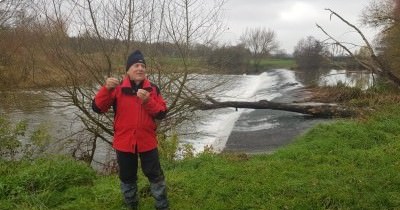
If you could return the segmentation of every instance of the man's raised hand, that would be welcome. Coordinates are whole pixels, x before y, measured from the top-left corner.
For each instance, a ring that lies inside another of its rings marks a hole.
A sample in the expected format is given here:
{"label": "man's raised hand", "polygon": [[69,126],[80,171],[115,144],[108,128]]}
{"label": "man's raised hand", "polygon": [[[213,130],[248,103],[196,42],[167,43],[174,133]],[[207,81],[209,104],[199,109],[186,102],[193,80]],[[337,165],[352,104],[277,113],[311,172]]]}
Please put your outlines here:
{"label": "man's raised hand", "polygon": [[110,77],[106,79],[105,86],[108,89],[106,90],[111,90],[115,88],[120,83],[119,80],[113,77]]}

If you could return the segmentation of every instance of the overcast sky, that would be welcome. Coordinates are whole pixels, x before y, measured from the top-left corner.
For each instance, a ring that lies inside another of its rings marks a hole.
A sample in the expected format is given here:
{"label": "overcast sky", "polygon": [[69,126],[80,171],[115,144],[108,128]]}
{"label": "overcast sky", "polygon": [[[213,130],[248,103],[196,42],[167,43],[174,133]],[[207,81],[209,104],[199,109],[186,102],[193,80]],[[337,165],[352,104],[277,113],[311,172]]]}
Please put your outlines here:
{"label": "overcast sky", "polygon": [[[232,44],[237,44],[240,36],[244,32],[247,27],[253,28],[263,27],[271,29],[275,31],[281,48],[292,54],[294,47],[300,39],[304,38],[311,35],[320,40],[327,38],[315,25],[319,23],[325,30],[341,40],[354,42],[358,44],[362,41],[353,31],[337,18],[330,19],[330,13],[323,9],[330,8],[355,25],[360,26],[360,16],[363,9],[368,5],[371,0],[276,0],[228,0],[225,6],[224,15],[227,29],[221,36],[220,40]],[[362,27],[361,29],[370,40],[375,36],[375,30]]]}

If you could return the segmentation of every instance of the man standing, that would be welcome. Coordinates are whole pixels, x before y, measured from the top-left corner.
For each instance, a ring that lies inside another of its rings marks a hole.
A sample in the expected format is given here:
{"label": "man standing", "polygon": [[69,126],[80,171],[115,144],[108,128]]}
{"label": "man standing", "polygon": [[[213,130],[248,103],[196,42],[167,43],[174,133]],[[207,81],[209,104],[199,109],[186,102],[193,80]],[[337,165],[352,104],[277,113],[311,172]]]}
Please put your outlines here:
{"label": "man standing", "polygon": [[166,104],[160,93],[158,87],[149,81],[146,77],[146,63],[142,53],[138,49],[128,57],[126,67],[126,75],[121,83],[115,78],[111,77],[106,79],[105,85],[99,90],[94,99],[92,105],[93,110],[98,113],[105,113],[112,106],[114,110],[114,130],[113,147],[116,151],[119,168],[119,176],[121,183],[121,190],[126,204],[133,209],[137,209],[138,205],[137,171],[138,165],[138,160],[140,157],[142,171],[149,180],[151,193],[155,199],[155,205],[156,209],[168,209],[168,203],[166,191],[166,185],[163,172],[161,168],[157,147],[156,130],[156,126],[155,119],[161,119],[165,117],[167,110]]}

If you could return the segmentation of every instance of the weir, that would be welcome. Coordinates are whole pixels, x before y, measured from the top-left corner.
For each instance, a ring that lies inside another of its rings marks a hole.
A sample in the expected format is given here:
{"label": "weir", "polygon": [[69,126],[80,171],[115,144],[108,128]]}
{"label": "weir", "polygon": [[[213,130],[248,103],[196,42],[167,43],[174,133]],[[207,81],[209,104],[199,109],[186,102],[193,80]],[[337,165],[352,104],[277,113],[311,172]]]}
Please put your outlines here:
{"label": "weir", "polygon": [[[252,112],[254,110],[227,108],[223,109],[206,111],[199,111],[200,119],[193,127],[197,133],[192,135],[185,135],[181,137],[183,143],[187,143],[192,144],[196,152],[201,152],[207,146],[211,146],[215,151],[220,152],[223,150],[230,135],[233,129],[239,129],[257,131],[272,128],[276,123],[268,122],[262,119],[249,119],[245,122],[241,121],[240,128],[235,128],[235,124],[243,114]],[[244,101],[272,100],[278,97],[284,96],[285,92],[303,86],[296,78],[293,71],[282,69],[278,69],[256,75],[235,75],[225,84],[213,94],[209,94],[214,98],[221,101],[227,100]],[[191,128],[183,127],[180,129],[183,133]],[[263,117],[268,119],[268,116]]]}

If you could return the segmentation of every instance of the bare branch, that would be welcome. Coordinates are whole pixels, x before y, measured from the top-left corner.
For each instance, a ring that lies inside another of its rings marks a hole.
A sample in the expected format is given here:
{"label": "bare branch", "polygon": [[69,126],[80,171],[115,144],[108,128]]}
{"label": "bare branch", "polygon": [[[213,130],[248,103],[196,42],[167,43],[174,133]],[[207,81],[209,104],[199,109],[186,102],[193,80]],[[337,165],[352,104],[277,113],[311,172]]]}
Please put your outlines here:
{"label": "bare branch", "polygon": [[363,61],[357,60],[357,58],[340,42],[335,39],[319,26],[317,25],[321,30],[333,40],[334,40],[336,44],[340,46],[344,49],[355,59],[363,66],[375,73],[376,73],[394,83],[398,86],[400,86],[400,78],[393,73],[378,57],[375,53],[371,45],[366,38],[362,32],[357,27],[346,20],[338,14],[332,10],[330,9],[324,9],[330,12],[330,16],[333,16],[332,15],[337,17],[347,25],[354,29],[360,35],[366,46],[365,46],[369,53],[371,58],[371,63],[368,63]]}
{"label": "bare branch", "polygon": [[212,103],[205,103],[200,101],[196,101],[197,107],[201,110],[206,110],[224,108],[232,107],[233,108],[265,109],[280,110],[300,113],[322,118],[341,117],[350,117],[355,115],[357,111],[347,108],[336,105],[326,104],[319,104],[297,103],[280,103],[263,100],[256,102],[230,101],[219,102],[214,99],[207,97],[207,99]]}
{"label": "bare branch", "polygon": [[[376,55],[371,45],[362,32],[354,25],[350,23],[338,14],[332,10],[330,9],[324,9],[326,10],[330,12],[331,12],[331,14],[337,17],[342,21],[352,28],[357,31],[357,32],[361,37],[365,44],[372,58],[377,65],[378,63],[378,68],[381,68],[377,71],[380,71],[380,69],[384,69],[383,65]],[[354,57],[353,55],[352,57]]]}
{"label": "bare branch", "polygon": [[355,56],[354,55],[344,44],[333,37],[324,30],[320,25],[316,24],[316,25],[323,33],[329,37],[329,39],[333,40],[334,42],[334,44],[339,46],[343,49],[353,58],[361,65],[365,68],[372,72],[376,73],[380,73],[375,71],[379,71],[379,69],[376,69],[372,67],[363,61],[359,59]]}

